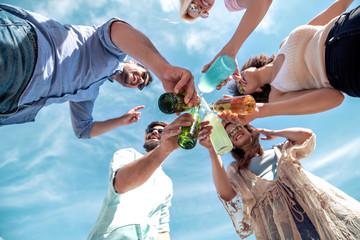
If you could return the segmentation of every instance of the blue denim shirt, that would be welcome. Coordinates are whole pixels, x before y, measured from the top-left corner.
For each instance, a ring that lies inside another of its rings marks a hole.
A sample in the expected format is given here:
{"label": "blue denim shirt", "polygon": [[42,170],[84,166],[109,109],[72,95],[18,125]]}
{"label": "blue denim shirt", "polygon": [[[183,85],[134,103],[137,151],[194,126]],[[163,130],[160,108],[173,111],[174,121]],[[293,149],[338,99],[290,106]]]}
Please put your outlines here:
{"label": "blue denim shirt", "polygon": [[95,100],[98,95],[99,87],[107,80],[111,80],[110,76],[117,70],[123,71],[123,63],[127,55],[115,46],[112,42],[110,36],[110,26],[115,21],[123,21],[114,17],[99,27],[93,26],[64,25],[56,21],[47,18],[41,15],[16,7],[0,3],[0,7],[27,21],[32,24],[36,31],[38,42],[38,56],[33,75],[28,85],[19,100],[19,106],[28,106],[21,109],[15,114],[1,121],[0,126],[2,125],[34,121],[36,114],[43,106],[56,103],[70,102],[71,117],[74,130],[77,137],[84,138],[89,138],[90,131],[93,124],[92,112]]}

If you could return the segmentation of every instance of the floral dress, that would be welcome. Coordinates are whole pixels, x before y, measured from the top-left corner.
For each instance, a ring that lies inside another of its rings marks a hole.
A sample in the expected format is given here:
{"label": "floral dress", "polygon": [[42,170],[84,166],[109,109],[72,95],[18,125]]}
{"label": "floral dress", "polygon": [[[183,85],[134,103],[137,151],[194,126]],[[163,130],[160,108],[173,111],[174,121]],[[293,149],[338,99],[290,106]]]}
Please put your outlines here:
{"label": "floral dress", "polygon": [[316,235],[321,239],[327,240],[352,239],[360,239],[360,203],[332,185],[307,171],[301,165],[299,160],[310,155],[315,147],[315,135],[313,135],[301,145],[295,145],[289,141],[274,147],[278,157],[278,178],[270,181],[259,177],[246,169],[237,171],[235,162],[231,163],[227,170],[228,176],[237,195],[233,200],[227,202],[219,198],[232,219],[235,228],[239,236],[243,239],[254,233],[257,240],[268,239],[315,239],[311,237],[304,237],[304,231],[313,228]]}

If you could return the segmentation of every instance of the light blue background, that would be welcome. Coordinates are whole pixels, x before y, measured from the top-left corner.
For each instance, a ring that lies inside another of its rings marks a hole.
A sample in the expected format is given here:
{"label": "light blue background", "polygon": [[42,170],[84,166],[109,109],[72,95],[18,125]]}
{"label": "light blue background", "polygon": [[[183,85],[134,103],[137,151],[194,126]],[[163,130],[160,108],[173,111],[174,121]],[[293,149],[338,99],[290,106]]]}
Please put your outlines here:
{"label": "light blue background", "polygon": [[[133,107],[145,104],[146,108],[142,110],[142,117],[138,123],[118,129],[90,140],[79,140],[73,135],[69,113],[68,104],[52,105],[39,112],[35,123],[0,127],[0,239],[10,240],[15,239],[39,240],[46,239],[85,239],[96,219],[108,186],[108,164],[116,150],[130,146],[142,152],[144,129],[150,121],[159,120],[171,122],[176,116],[162,114],[157,108],[157,99],[163,91],[160,81],[156,78],[152,85],[141,92],[135,89],[125,89],[115,83],[108,83],[103,86],[95,106],[94,117],[99,120],[120,116]],[[217,1],[208,19],[189,24],[180,21],[176,10],[177,0],[61,0],[22,0],[16,1],[6,0],[2,2],[16,5],[39,13],[64,23],[87,25],[99,25],[114,16],[121,17],[146,34],[169,62],[192,71],[197,81],[201,75],[201,68],[211,60],[232,35],[243,13],[228,13],[221,0]],[[217,197],[212,181],[210,161],[207,151],[198,145],[192,150],[176,150],[164,163],[164,169],[174,182],[174,196],[171,211],[171,239],[200,240],[238,239],[230,219]],[[302,161],[305,168],[341,189],[360,201],[359,183],[360,179],[359,148],[360,100],[347,97],[341,106],[328,112],[304,116],[275,117],[255,120],[253,126],[274,129],[289,127],[309,127],[317,134],[317,148],[310,157]],[[281,42],[293,28],[306,23],[333,2],[329,0],[316,1],[308,0],[274,0],[270,10],[262,23],[243,45],[237,57],[240,66],[248,57],[263,53],[276,53]],[[215,101],[228,92],[226,88],[204,96],[209,103]],[[262,143],[267,149],[283,139]],[[223,157],[226,166],[232,160],[229,154]]]}

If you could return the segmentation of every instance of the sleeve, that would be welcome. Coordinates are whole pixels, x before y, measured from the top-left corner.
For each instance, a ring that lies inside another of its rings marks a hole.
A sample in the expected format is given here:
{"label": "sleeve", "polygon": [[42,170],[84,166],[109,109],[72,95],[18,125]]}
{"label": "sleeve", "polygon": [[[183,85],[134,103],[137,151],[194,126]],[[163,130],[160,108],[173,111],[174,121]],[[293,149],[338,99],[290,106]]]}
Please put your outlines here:
{"label": "sleeve", "polygon": [[[245,186],[245,182],[238,181],[241,180],[237,177],[232,177],[236,172],[236,165],[237,164],[233,163],[228,166],[227,171],[228,176],[231,182],[235,192],[237,192],[237,194],[232,200],[228,201],[223,200],[218,194],[218,196],[224,207],[227,212],[231,218],[235,229],[240,238],[244,239],[251,235],[253,232],[250,222],[250,218],[244,215],[244,211],[247,209],[249,215],[254,204],[251,200],[250,193],[246,193]],[[246,198],[250,198],[248,202],[253,204],[248,204],[249,206],[245,209],[243,197],[241,196],[241,192],[249,197],[243,196]],[[234,186],[235,181],[242,189],[240,190],[238,186]]]}
{"label": "sleeve", "polygon": [[164,232],[170,232],[169,221],[170,223],[170,214],[169,209],[171,205],[172,194],[169,194],[166,199],[165,203],[163,206],[161,210],[161,215],[159,221],[159,226],[158,231],[159,233]]}
{"label": "sleeve", "polygon": [[231,12],[244,10],[245,8],[239,5],[237,1],[238,0],[224,0],[225,7],[229,10],[227,11],[231,11]]}
{"label": "sleeve", "polygon": [[314,133],[310,136],[310,138],[306,140],[303,144],[294,144],[290,141],[289,140],[284,143],[278,145],[273,147],[276,150],[280,150],[281,154],[281,158],[277,160],[286,161],[290,161],[295,163],[299,163],[299,159],[300,160],[307,157],[314,151],[316,143],[316,137]]}
{"label": "sleeve", "polygon": [[76,102],[70,101],[69,103],[70,107],[71,119],[72,124],[75,135],[79,138],[87,139],[90,138],[90,132],[93,125],[93,120],[92,113],[94,105],[94,100],[86,100],[88,101]]}
{"label": "sleeve", "polygon": [[110,188],[114,193],[118,194],[115,189],[113,185],[113,181],[115,177],[116,172],[122,167],[134,161],[142,156],[141,154],[136,152],[134,149],[129,148],[127,149],[123,149],[118,151],[114,153],[113,157],[109,166],[109,184]]}
{"label": "sleeve", "polygon": [[97,27],[96,33],[103,47],[111,53],[119,58],[125,58],[127,55],[122,51],[112,42],[110,33],[111,25],[113,22],[117,22],[118,21],[123,22],[129,25],[128,23],[118,18],[112,18],[104,24],[98,28]]}

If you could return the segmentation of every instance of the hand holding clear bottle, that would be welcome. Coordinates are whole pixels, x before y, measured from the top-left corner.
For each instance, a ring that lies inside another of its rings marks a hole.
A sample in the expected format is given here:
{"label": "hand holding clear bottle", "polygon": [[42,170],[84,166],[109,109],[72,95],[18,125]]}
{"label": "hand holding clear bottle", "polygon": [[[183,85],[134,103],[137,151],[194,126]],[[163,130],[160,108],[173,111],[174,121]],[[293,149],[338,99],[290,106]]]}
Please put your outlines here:
{"label": "hand holding clear bottle", "polygon": [[200,108],[201,106],[201,111],[203,114],[203,120],[206,121],[210,121],[209,125],[213,127],[210,136],[210,140],[213,146],[216,153],[220,155],[226,154],[226,153],[230,152],[233,148],[233,147],[232,143],[225,130],[218,116],[212,111],[211,111],[204,98],[202,98]]}

